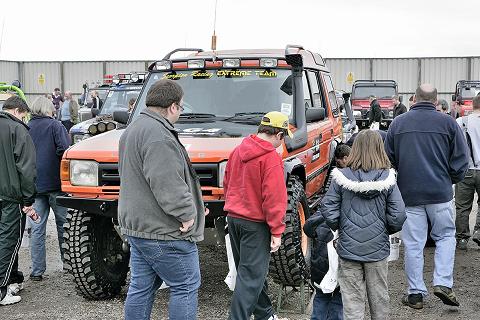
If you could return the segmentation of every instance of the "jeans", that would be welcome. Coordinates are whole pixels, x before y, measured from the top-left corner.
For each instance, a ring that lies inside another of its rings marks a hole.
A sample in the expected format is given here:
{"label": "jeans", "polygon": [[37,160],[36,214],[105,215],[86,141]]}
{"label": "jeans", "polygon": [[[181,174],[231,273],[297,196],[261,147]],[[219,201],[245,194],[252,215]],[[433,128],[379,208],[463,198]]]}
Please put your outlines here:
{"label": "jeans", "polygon": [[387,279],[388,273],[388,263],[387,259],[376,262],[359,262],[347,260],[340,258],[339,261],[338,280],[342,291],[343,311],[344,320],[363,320],[365,315],[365,294],[369,304],[371,320],[381,320],[388,319],[390,298],[388,292],[388,283]]}
{"label": "jeans", "polygon": [[408,294],[421,294],[425,296],[428,292],[423,279],[424,257],[424,249],[427,237],[427,216],[431,223],[431,230],[430,234],[436,245],[434,259],[434,263],[433,286],[439,285],[452,288],[453,284],[453,274],[456,242],[455,235],[455,223],[454,223],[452,202],[449,201],[444,203],[425,205],[420,206],[406,207],[406,212],[407,218],[403,226],[402,235],[405,251],[405,271],[408,283]]}
{"label": "jeans", "polygon": [[[455,195],[456,217],[456,235],[457,239],[470,239],[470,232],[469,219],[473,204],[475,192],[480,196],[480,170],[475,170],[469,169],[463,181],[460,182],[455,185]],[[480,229],[480,208],[479,206],[476,216],[476,223],[473,231]],[[480,198],[478,200],[480,206]]]}
{"label": "jeans", "polygon": [[130,262],[131,278],[125,305],[125,320],[137,320],[150,319],[151,312],[156,292],[164,281],[170,287],[169,320],[192,320],[197,318],[198,292],[201,281],[198,251],[196,243],[183,240],[167,241],[161,241],[138,238],[129,236],[128,240],[131,250]]}
{"label": "jeans", "polygon": [[271,301],[268,295],[268,287],[266,278],[268,274],[270,257],[270,247],[271,235],[269,227],[266,223],[256,222],[250,221],[243,219],[228,217],[228,230],[237,272],[236,282],[229,313],[229,320],[244,320],[249,319],[253,313],[255,320],[262,320],[269,319],[274,313]]}
{"label": "jeans", "polygon": [[313,303],[313,308],[311,318],[311,320],[343,320],[343,311],[342,296],[338,288],[332,293],[325,294],[321,292],[321,290],[317,289]]}
{"label": "jeans", "polygon": [[37,195],[35,199],[34,207],[41,219],[39,224],[30,221],[31,233],[31,239],[30,243],[32,266],[31,276],[42,276],[46,269],[46,249],[45,244],[47,223],[50,211],[50,208],[54,211],[60,254],[63,262],[63,251],[62,247],[64,230],[63,227],[66,221],[67,208],[56,205],[56,198],[61,192],[51,192],[49,193]]}

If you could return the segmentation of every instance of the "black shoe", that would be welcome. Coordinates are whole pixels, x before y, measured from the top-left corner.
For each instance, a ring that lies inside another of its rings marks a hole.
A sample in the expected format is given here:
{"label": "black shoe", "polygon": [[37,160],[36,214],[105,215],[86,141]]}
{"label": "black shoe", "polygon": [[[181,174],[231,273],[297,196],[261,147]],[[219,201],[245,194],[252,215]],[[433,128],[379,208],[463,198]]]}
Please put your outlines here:
{"label": "black shoe", "polygon": [[410,307],[414,309],[422,309],[423,307],[423,295],[421,294],[408,294],[410,295],[405,295],[402,299],[402,303],[405,305]]}
{"label": "black shoe", "polygon": [[30,275],[29,277],[31,281],[41,281],[43,280],[43,276],[41,275],[36,276],[34,275]]}
{"label": "black shoe", "polygon": [[444,304],[452,306],[459,306],[459,302],[457,301],[456,296],[452,289],[444,286],[434,286],[434,295],[440,298]]}
{"label": "black shoe", "polygon": [[468,243],[468,239],[458,239],[456,245],[457,249],[462,250],[467,250],[468,246],[467,248]]}

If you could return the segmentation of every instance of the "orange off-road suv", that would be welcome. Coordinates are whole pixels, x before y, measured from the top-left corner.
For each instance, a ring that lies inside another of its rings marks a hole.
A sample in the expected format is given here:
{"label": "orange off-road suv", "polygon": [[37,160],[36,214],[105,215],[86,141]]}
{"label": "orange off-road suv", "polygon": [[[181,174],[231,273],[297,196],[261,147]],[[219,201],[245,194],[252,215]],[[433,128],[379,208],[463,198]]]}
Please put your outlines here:
{"label": "orange off-road suv", "polygon": [[[330,74],[322,57],[299,46],[288,46],[284,50],[243,50],[204,52],[200,49],[176,49],[149,67],[149,74],[131,116],[122,111],[114,113],[115,120],[126,125],[135,119],[144,108],[147,91],[159,79],[171,79],[178,82],[184,89],[184,111],[175,125],[199,176],[205,204],[210,210],[206,223],[207,233],[215,234],[217,239],[224,239],[225,214],[223,210],[224,198],[222,185],[225,168],[230,153],[246,136],[255,132],[263,114],[274,109],[289,115],[294,138],[286,138],[284,144],[277,150],[284,160],[285,181],[288,193],[288,207],[286,215],[286,230],[282,237],[282,247],[272,256],[270,274],[279,283],[296,286],[309,279],[310,242],[302,231],[302,226],[320,200],[326,187],[335,147],[342,134],[342,120]],[[129,256],[128,243],[118,234],[117,217],[117,203],[120,185],[118,169],[118,141],[124,130],[120,128],[79,142],[66,151],[61,165],[62,190],[68,195],[56,198],[58,203],[70,208],[65,227],[65,258],[67,267],[74,276],[79,294],[91,299],[109,298],[117,294],[126,280]],[[179,52],[194,52],[183,58],[172,58]]]}

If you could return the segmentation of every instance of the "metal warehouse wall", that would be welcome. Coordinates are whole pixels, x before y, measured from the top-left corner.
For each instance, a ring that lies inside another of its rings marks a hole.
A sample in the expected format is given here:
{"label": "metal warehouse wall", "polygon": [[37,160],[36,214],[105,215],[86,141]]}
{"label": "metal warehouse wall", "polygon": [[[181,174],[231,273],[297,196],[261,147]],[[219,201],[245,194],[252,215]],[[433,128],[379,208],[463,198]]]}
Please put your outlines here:
{"label": "metal warehouse wall", "polygon": [[[353,80],[368,79],[392,79],[397,81],[400,93],[407,99],[409,95],[413,94],[418,85],[423,82],[430,82],[437,87],[440,97],[450,101],[450,96],[453,92],[457,81],[465,79],[480,80],[480,57],[450,58],[402,58],[380,59],[356,58],[339,58],[325,59],[333,78],[336,89],[351,91],[351,83],[347,82],[347,75],[352,72]],[[82,92],[82,86],[85,82],[89,84],[103,80],[103,75],[145,70],[151,62],[147,61],[112,61],[90,62],[86,61],[70,62],[22,62],[0,61],[0,81],[9,83],[17,78],[22,82],[24,91],[30,100],[41,94],[52,92],[55,87],[59,87],[63,91],[69,90],[78,95]]]}
{"label": "metal warehouse wall", "polygon": [[19,69],[19,64],[16,62],[4,61],[0,61],[0,82],[6,82],[7,84],[11,84],[11,82],[17,79],[18,79]]}

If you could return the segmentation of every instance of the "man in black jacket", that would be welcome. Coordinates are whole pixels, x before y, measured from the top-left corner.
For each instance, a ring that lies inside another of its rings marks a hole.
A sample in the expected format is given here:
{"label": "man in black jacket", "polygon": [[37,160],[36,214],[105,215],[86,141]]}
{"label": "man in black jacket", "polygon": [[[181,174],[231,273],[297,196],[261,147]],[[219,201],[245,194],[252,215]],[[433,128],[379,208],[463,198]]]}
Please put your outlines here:
{"label": "man in black jacket", "polygon": [[0,306],[19,302],[22,299],[18,296],[12,296],[8,290],[9,279],[12,272],[15,267],[17,254],[21,243],[25,218],[25,214],[30,214],[35,211],[32,206],[36,192],[35,185],[36,170],[35,161],[36,157],[34,144],[28,132],[28,128],[22,121],[29,111],[27,104],[20,97],[14,96],[6,100],[0,113],[0,160],[0,202],[1,206],[0,217]]}
{"label": "man in black jacket", "polygon": [[393,117],[394,118],[395,118],[401,114],[402,114],[408,111],[407,110],[406,106],[402,103],[400,102],[399,97],[398,95],[393,95],[392,98],[394,106]]}
{"label": "man in black jacket", "polygon": [[370,126],[375,123],[378,123],[375,125],[378,125],[376,128],[370,128],[378,130],[379,129],[379,124],[382,118],[382,114],[381,107],[377,100],[377,99],[374,95],[370,95],[372,96],[369,96],[370,107],[369,116],[369,126]]}

